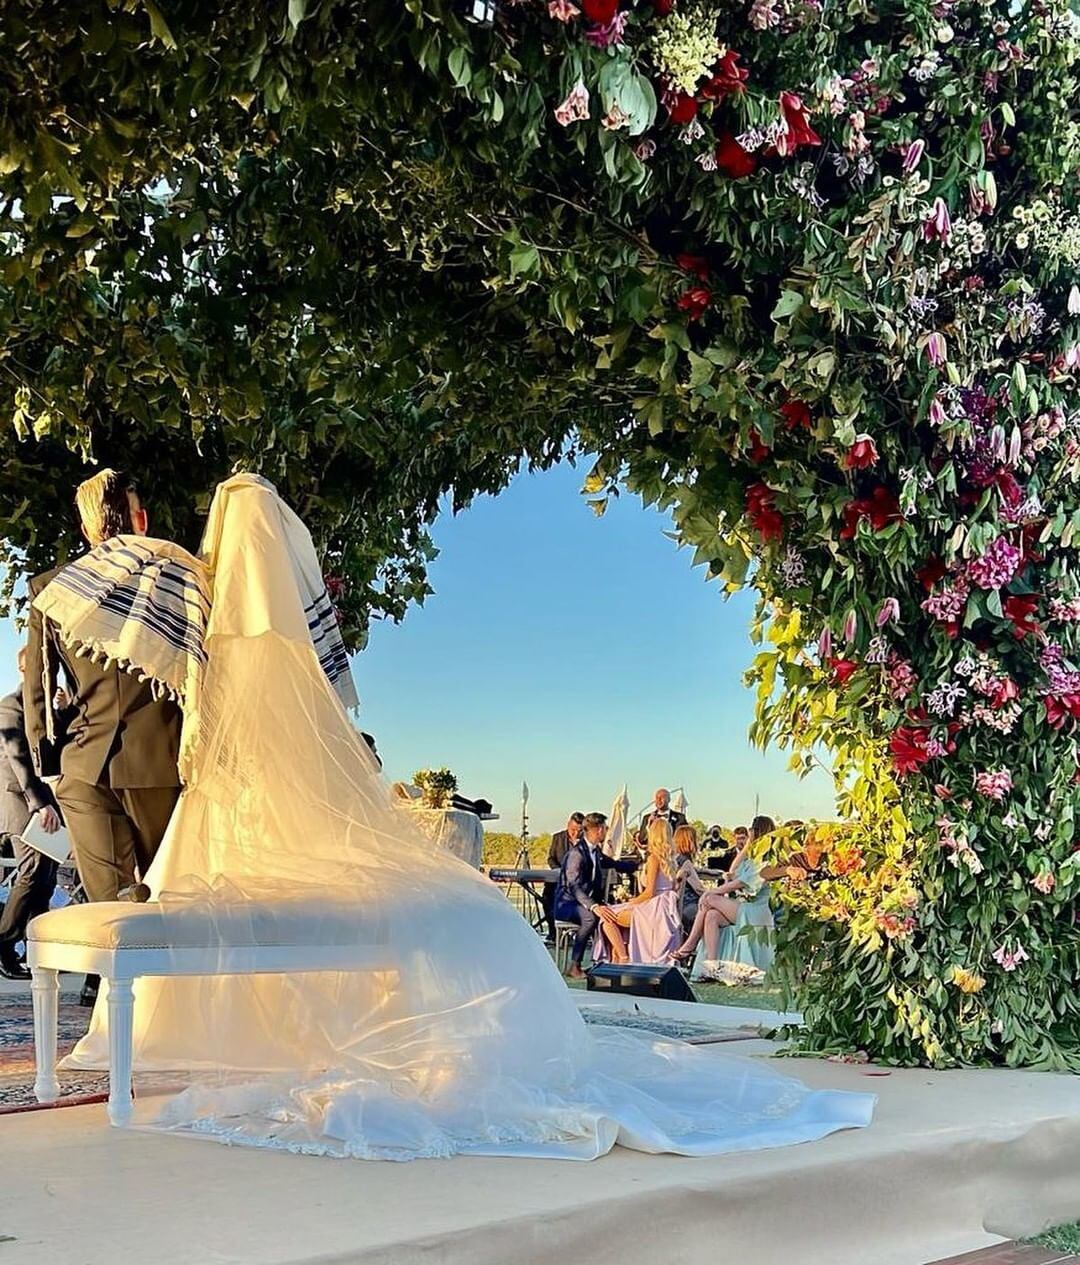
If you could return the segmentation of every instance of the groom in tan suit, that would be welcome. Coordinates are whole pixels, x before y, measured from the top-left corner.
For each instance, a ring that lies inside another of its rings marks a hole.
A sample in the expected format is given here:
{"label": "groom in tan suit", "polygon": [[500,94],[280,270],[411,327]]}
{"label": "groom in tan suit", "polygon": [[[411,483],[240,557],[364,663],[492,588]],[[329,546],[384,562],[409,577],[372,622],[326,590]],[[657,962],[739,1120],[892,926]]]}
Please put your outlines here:
{"label": "groom in tan suit", "polygon": [[[181,788],[177,769],[181,716],[175,702],[154,697],[150,684],[112,665],[105,666],[77,656],[60,642],[54,627],[31,606],[24,691],[26,732],[39,769],[48,749],[45,718],[62,668],[72,698],[66,737],[59,758],[59,778],[54,789],[70,833],[81,879],[90,901],[111,901],[145,875],[160,843]],[[92,547],[120,533],[146,534],[148,519],[133,483],[122,473],[107,469],[80,485],[75,496],[84,535]],[[53,571],[34,578],[28,587],[33,598],[57,573]]]}

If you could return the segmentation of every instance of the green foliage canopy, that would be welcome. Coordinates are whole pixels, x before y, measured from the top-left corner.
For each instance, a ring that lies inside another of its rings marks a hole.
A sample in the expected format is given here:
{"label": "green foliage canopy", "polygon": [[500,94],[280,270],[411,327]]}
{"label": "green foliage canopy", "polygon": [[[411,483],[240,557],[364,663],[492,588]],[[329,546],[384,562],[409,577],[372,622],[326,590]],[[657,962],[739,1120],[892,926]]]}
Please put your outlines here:
{"label": "green foliage canopy", "polygon": [[1076,1065],[1080,1050],[1074,820],[1080,690],[1076,381],[1080,372],[1078,19],[1065,0],[651,0],[531,0],[502,6],[492,29],[471,27],[447,0],[293,0],[254,7],[142,0],[11,0],[0,37],[0,415],[0,532],[11,563],[36,568],[71,546],[69,487],[90,461],[123,462],[143,474],[167,529],[190,540],[209,487],[237,463],[271,476],[312,524],[340,586],[345,630],[359,644],[371,612],[394,616],[425,593],[426,525],[440,506],[499,489],[522,461],[544,465],[584,449],[599,455],[586,485],[598,513],[624,487],[671,510],[677,538],[729,589],[752,583],[761,595],[757,739],[791,745],[797,769],[829,753],[851,835],[787,840],[819,857],[819,869],[791,887],[781,965],[822,1049],[860,1045],[889,1058]]}

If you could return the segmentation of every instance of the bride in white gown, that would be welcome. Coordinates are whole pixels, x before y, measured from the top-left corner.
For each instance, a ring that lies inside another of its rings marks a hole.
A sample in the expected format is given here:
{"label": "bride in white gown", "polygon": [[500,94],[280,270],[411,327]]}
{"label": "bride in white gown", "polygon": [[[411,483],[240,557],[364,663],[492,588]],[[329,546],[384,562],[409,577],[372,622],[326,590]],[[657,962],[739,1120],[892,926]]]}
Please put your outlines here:
{"label": "bride in white gown", "polygon": [[[212,606],[197,687],[189,688],[185,716],[184,793],[147,879],[155,900],[196,904],[212,921],[281,900],[304,910],[311,937],[331,943],[344,918],[379,946],[381,971],[139,981],[136,990],[135,1070],[173,1072],[183,1085],[139,1102],[139,1124],[198,1133],[237,1143],[335,1155],[398,1159],[466,1153],[593,1159],[619,1144],[645,1151],[698,1155],[792,1144],[871,1122],[873,1095],[815,1092],[758,1061],[620,1030],[588,1028],[537,935],[488,880],[425,840],[396,809],[338,695],[350,699],[347,663],[326,611],[315,550],[305,529],[265,480],[242,474],[218,488],[202,547]],[[70,1062],[83,1067],[106,1066],[103,1005]]]}

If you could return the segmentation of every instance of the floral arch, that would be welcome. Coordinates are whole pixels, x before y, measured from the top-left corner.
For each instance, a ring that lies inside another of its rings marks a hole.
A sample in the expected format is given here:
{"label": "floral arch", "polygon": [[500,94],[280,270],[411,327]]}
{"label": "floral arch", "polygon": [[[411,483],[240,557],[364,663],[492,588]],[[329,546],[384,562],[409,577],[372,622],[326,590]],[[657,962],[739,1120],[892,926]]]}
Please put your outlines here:
{"label": "floral arch", "polygon": [[396,616],[424,591],[425,525],[448,490],[457,504],[501,486],[522,460],[545,465],[575,450],[597,455],[585,487],[597,512],[623,489],[670,508],[679,537],[727,590],[752,585],[760,595],[756,740],[790,746],[794,768],[825,759],[836,774],[844,827],[803,831],[777,845],[803,857],[787,882],[781,967],[817,1049],[861,1049],[895,1060],[1080,1066],[1080,856],[1074,842],[1080,712],[1080,498],[1079,20],[1065,0],[464,0],[290,0],[247,13],[161,0],[99,0],[66,17],[21,0],[0,48],[5,77],[29,105],[0,131],[4,448],[0,506],[10,560],[33,568],[70,540],[62,495],[41,490],[44,470],[60,488],[92,457],[142,465],[179,533],[217,475],[239,462],[275,477],[312,520],[331,559],[346,625],[356,642],[371,612]]}

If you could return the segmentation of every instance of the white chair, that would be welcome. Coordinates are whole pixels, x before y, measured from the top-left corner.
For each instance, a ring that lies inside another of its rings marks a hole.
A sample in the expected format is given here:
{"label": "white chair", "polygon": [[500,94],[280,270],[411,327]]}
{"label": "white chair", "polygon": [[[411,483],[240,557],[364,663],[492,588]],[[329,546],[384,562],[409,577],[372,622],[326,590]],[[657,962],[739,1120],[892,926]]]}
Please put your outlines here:
{"label": "white chair", "polygon": [[327,971],[386,971],[396,969],[387,959],[384,928],[354,905],[339,905],[330,897],[323,899],[210,903],[200,900],[143,903],[110,902],[69,906],[40,915],[28,927],[27,960],[31,970],[36,1060],[35,1094],[39,1102],[52,1102],[60,1095],[56,1071],[59,971],[98,974],[107,990],[110,1082],[108,1113],[112,1125],[124,1125],[132,1115],[133,980],[146,976],[200,976]]}

